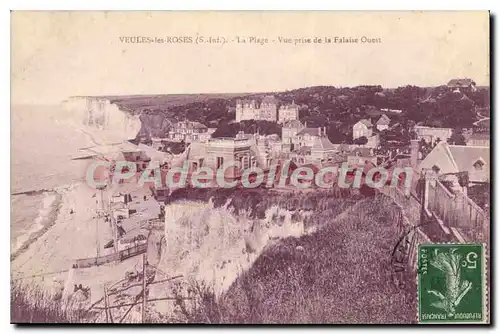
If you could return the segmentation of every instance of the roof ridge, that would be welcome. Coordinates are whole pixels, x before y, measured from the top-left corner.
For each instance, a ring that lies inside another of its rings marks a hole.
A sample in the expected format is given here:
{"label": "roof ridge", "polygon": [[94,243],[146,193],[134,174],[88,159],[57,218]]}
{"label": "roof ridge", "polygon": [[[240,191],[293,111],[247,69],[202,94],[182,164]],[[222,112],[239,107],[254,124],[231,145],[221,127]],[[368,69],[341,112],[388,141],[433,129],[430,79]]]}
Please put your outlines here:
{"label": "roof ridge", "polygon": [[481,148],[490,149],[490,146],[486,146],[472,145],[455,145],[447,144],[451,147],[458,147],[475,148]]}
{"label": "roof ridge", "polygon": [[[441,144],[444,148],[450,160],[455,169],[455,170],[459,171],[458,165],[457,164],[453,156],[453,155],[450,150],[450,145],[446,142],[442,141],[444,142],[441,142],[437,145]],[[458,146],[457,144],[456,146]]]}

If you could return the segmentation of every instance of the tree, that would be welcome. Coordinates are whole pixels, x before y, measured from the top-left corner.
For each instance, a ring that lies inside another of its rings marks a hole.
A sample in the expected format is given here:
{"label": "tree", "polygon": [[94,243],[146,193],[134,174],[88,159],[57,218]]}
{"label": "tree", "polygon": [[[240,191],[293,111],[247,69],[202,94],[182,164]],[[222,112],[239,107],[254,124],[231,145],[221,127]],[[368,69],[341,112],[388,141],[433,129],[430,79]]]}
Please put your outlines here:
{"label": "tree", "polygon": [[452,134],[448,140],[447,142],[450,144],[455,145],[466,145],[465,137],[464,137],[462,129],[458,128],[456,128],[452,130]]}
{"label": "tree", "polygon": [[356,139],[355,139],[353,143],[357,145],[366,145],[368,142],[368,140],[366,136],[361,136],[363,137],[360,137]]}

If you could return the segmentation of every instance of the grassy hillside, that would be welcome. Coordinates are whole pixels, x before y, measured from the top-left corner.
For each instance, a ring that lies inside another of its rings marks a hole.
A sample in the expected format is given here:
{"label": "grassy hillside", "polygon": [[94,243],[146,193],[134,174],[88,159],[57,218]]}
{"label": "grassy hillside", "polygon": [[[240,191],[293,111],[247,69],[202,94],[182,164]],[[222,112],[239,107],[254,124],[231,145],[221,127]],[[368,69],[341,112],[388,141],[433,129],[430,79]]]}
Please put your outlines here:
{"label": "grassy hillside", "polygon": [[328,210],[317,211],[312,217],[322,228],[311,234],[298,238],[287,238],[271,246],[261,254],[252,267],[235,281],[229,290],[215,302],[214,296],[206,288],[196,290],[201,297],[196,309],[189,312],[184,309],[187,321],[220,323],[411,323],[416,321],[416,288],[414,279],[409,278],[403,290],[392,284],[391,252],[398,239],[396,224],[399,211],[386,196],[380,196],[362,200],[337,217]]}
{"label": "grassy hillside", "polygon": [[41,290],[29,285],[22,285],[11,282],[11,323],[35,323],[39,324],[50,323],[77,323],[88,322],[89,318],[87,312],[72,306],[64,307],[59,300],[55,300]]}

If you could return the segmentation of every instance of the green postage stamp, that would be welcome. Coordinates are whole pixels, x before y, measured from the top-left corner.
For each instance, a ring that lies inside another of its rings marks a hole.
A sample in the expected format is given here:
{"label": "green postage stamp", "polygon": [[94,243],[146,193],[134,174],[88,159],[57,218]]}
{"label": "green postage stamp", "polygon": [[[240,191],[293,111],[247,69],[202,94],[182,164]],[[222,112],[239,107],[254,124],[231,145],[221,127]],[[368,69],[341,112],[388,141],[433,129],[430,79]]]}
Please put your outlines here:
{"label": "green postage stamp", "polygon": [[419,246],[418,253],[418,308],[419,323],[481,323],[486,321],[487,317],[485,313],[486,307],[485,254],[483,244],[426,244]]}

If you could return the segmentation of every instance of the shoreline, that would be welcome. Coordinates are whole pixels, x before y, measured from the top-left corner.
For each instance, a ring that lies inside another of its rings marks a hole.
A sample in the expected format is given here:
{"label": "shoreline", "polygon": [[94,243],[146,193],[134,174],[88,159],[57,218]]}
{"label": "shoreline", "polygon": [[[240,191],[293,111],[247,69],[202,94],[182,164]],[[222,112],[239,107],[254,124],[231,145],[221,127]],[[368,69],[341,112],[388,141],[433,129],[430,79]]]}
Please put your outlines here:
{"label": "shoreline", "polygon": [[49,275],[52,279],[65,280],[65,274],[56,275],[53,273],[66,272],[70,269],[75,259],[95,256],[96,245],[103,245],[111,236],[111,232],[102,224],[102,228],[97,229],[95,217],[95,208],[96,204],[95,193],[82,182],[77,182],[67,187],[64,191],[60,192],[61,200],[56,210],[52,212],[44,227],[31,236],[30,241],[13,254],[11,258],[11,275],[14,280],[38,277],[27,281],[50,286],[51,282],[43,277]]}
{"label": "shoreline", "polygon": [[[39,211],[39,216],[41,221],[30,227],[34,231],[27,231],[26,233],[19,236],[16,241],[16,246],[12,247],[11,244],[11,252],[10,261],[14,261],[17,257],[28,249],[30,245],[36,241],[47,232],[50,228],[56,224],[58,217],[63,205],[64,193],[53,190],[43,190],[43,193],[53,193],[54,198],[48,207],[49,211],[47,215],[44,216],[42,212],[45,208],[43,206]],[[24,194],[29,196],[39,194],[39,192],[34,193]],[[15,197],[16,194],[10,195]],[[20,238],[23,241],[19,241]]]}

